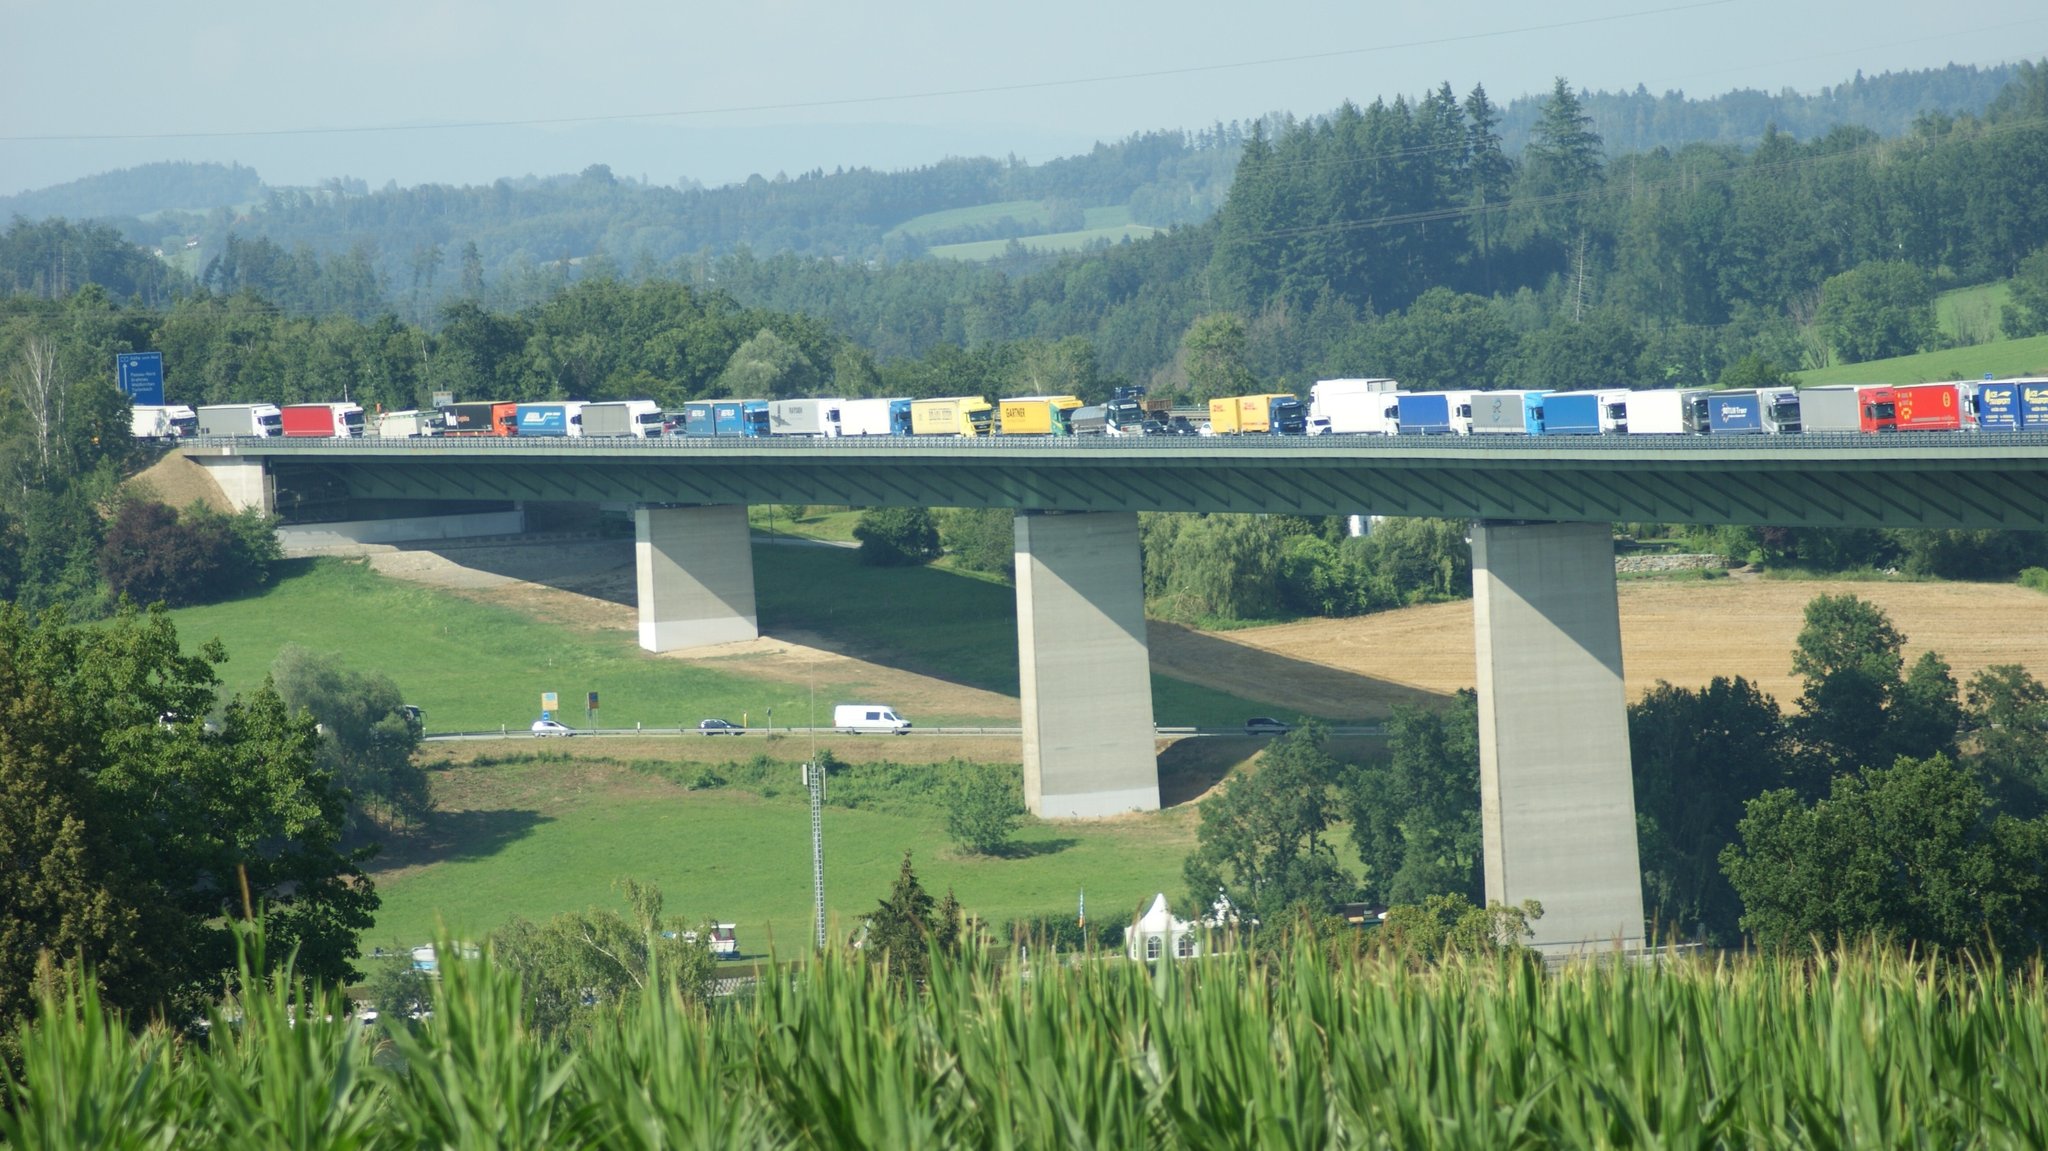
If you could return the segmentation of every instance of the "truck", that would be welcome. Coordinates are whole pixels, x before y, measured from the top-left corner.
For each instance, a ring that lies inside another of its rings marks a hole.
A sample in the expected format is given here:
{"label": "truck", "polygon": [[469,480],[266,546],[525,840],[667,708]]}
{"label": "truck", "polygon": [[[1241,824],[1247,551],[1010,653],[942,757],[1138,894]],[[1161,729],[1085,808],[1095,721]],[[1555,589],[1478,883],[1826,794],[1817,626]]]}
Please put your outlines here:
{"label": "truck", "polygon": [[516,406],[516,434],[522,437],[578,437],[582,435],[581,416],[584,405],[581,401],[562,401],[561,402],[523,403]]}
{"label": "truck", "polygon": [[1071,433],[1076,436],[1103,436],[1111,433],[1108,407],[1104,405],[1086,405],[1072,410],[1068,413],[1068,421]]}
{"label": "truck", "polygon": [[1706,389],[1657,388],[1630,392],[1625,399],[1625,429],[1628,435],[1667,435],[1686,434],[1688,430],[1686,409],[1692,397]]}
{"label": "truck", "polygon": [[1307,417],[1308,435],[1337,434],[1392,435],[1398,423],[1398,399],[1401,394],[1392,380],[1370,379],[1321,380],[1312,385]]}
{"label": "truck", "polygon": [[843,434],[842,426],[844,398],[804,398],[768,401],[769,434],[776,436],[807,437],[837,437]]}
{"label": "truck", "polygon": [[1895,431],[1954,431],[1963,427],[1966,414],[1961,386],[1954,382],[1895,386],[1892,390],[1895,409]]}
{"label": "truck", "polygon": [[203,436],[229,436],[274,437],[282,434],[282,418],[280,410],[276,405],[266,403],[199,406],[195,412],[197,434]]}
{"label": "truck", "polygon": [[768,434],[768,401],[729,399],[712,401],[691,401],[686,406],[685,435],[692,438],[713,437],[762,437]]}
{"label": "truck", "polygon": [[1765,432],[1774,435],[1802,433],[1803,428],[1802,410],[1797,389],[1790,387],[1758,388],[1759,404]]}
{"label": "truck", "polygon": [[1471,423],[1470,432],[1475,435],[1503,434],[1540,435],[1545,431],[1544,391],[1503,390],[1472,393],[1470,400]]}
{"label": "truck", "polygon": [[962,436],[983,436],[991,434],[995,408],[982,397],[953,397],[916,400],[911,403],[912,435]]}
{"label": "truck", "polygon": [[901,735],[913,728],[911,722],[902,718],[888,705],[869,703],[842,703],[834,706],[833,727],[849,734],[859,734],[865,732],[883,732]]}
{"label": "truck", "polygon": [[1472,393],[1468,391],[1437,391],[1397,395],[1396,433],[1400,435],[1420,435],[1469,434],[1472,426]]}
{"label": "truck", "polygon": [[1987,381],[1977,385],[1975,403],[1975,421],[1979,429],[1987,431],[2015,431],[2048,429],[2048,378],[2022,378],[1999,381]]}
{"label": "truck", "polygon": [[445,436],[511,436],[516,434],[517,404],[511,402],[478,401],[447,405],[441,409]]}
{"label": "truck", "polygon": [[376,434],[381,438],[421,438],[441,435],[444,429],[443,416],[437,412],[422,412],[418,410],[409,409],[400,411],[382,413],[376,424]]}
{"label": "truck", "polygon": [[1171,401],[1165,398],[1148,399],[1146,387],[1130,385],[1114,388],[1105,409],[1105,435],[1146,435],[1147,424],[1165,424],[1171,415]]}
{"label": "truck", "polygon": [[1762,400],[1755,390],[1725,390],[1706,393],[1693,398],[1695,406],[1703,408],[1705,415],[1704,433],[1712,435],[1764,434],[1766,430],[1762,410]]}
{"label": "truck", "polygon": [[1084,405],[1076,396],[1029,396],[1004,398],[999,405],[998,435],[1037,435],[1066,436],[1072,434],[1071,413]]}
{"label": "truck", "polygon": [[286,405],[281,410],[282,435],[290,437],[333,438],[362,436],[364,428],[364,414],[361,406],[353,403],[313,403]]}
{"label": "truck", "polygon": [[848,399],[840,408],[840,436],[911,435],[911,400],[907,398]]}
{"label": "truck", "polygon": [[645,438],[659,438],[663,435],[664,417],[659,405],[650,400],[588,402],[582,409],[582,435],[589,436]]}
{"label": "truck", "polygon": [[135,405],[131,412],[131,432],[136,439],[173,440],[195,435],[198,427],[197,415],[191,407],[183,405]]}
{"label": "truck", "polygon": [[1307,410],[1298,397],[1284,393],[1266,393],[1262,394],[1212,399],[1209,405],[1209,420],[1213,434],[1250,434],[1303,435],[1307,434]]}
{"label": "truck", "polygon": [[1627,428],[1626,400],[1629,394],[1628,389],[1599,389],[1549,393],[1543,400],[1544,435],[1595,435],[1624,433]]}

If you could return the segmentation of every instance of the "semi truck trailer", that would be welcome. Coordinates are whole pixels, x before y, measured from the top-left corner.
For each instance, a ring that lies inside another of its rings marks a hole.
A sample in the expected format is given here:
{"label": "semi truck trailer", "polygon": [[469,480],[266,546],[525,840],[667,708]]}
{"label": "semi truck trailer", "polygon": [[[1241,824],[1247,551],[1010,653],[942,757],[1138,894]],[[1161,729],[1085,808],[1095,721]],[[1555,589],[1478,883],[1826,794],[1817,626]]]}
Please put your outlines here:
{"label": "semi truck trailer", "polygon": [[980,397],[953,397],[916,400],[910,406],[913,435],[960,436],[989,436],[994,419],[994,406]]}
{"label": "semi truck trailer", "polygon": [[353,403],[316,403],[286,405],[280,409],[282,434],[288,437],[327,438],[362,436],[364,429],[364,414],[361,406]]}
{"label": "semi truck trailer", "polygon": [[1261,394],[1213,399],[1209,405],[1209,420],[1213,434],[1250,434],[1303,435],[1307,433],[1307,410],[1298,397],[1284,393]]}
{"label": "semi truck trailer", "polygon": [[183,405],[135,405],[131,412],[131,430],[134,437],[139,439],[166,440],[180,439],[197,434],[198,422],[196,413],[191,407]]}
{"label": "semi truck trailer", "polygon": [[582,432],[584,436],[646,438],[659,438],[663,435],[664,418],[659,406],[651,400],[588,402],[582,409]]}
{"label": "semi truck trailer", "polygon": [[1083,406],[1082,401],[1072,396],[1028,396],[1002,399],[999,406],[998,435],[1039,435],[1064,436],[1072,434],[1072,413]]}
{"label": "semi truck trailer", "polygon": [[282,418],[280,410],[276,405],[266,403],[249,404],[206,405],[198,407],[195,412],[198,434],[204,436],[230,436],[275,437],[282,434]]}

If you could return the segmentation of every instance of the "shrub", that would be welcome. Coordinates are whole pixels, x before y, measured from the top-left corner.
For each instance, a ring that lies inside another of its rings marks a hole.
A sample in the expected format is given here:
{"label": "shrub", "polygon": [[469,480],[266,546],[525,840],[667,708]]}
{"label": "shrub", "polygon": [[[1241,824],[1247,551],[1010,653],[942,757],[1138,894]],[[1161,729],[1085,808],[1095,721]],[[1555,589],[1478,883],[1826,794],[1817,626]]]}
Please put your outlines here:
{"label": "shrub", "polygon": [[914,566],[928,563],[940,554],[939,533],[932,514],[925,508],[875,508],[862,512],[852,534],[860,541],[859,559],[862,564],[872,566]]}

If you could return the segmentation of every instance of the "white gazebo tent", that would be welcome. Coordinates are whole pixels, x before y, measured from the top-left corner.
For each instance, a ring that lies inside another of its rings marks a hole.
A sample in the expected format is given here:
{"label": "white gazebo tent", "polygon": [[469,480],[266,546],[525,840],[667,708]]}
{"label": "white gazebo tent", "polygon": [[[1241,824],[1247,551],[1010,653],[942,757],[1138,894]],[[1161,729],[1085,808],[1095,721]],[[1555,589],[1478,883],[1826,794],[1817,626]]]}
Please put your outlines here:
{"label": "white gazebo tent", "polygon": [[1193,958],[1200,954],[1201,941],[1199,924],[1173,917],[1166,896],[1162,893],[1156,895],[1150,906],[1132,925],[1125,934],[1127,955],[1134,960],[1154,961],[1167,957],[1182,959]]}

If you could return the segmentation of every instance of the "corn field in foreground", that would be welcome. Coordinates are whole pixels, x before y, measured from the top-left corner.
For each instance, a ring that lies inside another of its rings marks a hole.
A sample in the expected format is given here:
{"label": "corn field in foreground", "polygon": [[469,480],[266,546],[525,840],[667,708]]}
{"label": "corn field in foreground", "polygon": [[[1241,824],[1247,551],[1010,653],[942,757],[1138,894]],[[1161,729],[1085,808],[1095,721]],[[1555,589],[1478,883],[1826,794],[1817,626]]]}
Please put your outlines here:
{"label": "corn field in foreground", "polygon": [[[432,1019],[411,1029],[292,1021],[290,985],[278,980],[217,1015],[207,1040],[180,1040],[158,1027],[133,1035],[83,990],[50,1001],[21,1041],[23,1080],[11,1082],[0,1141],[13,1148],[742,1148],[1143,1148],[2048,1147],[2048,1015],[2040,966],[1942,965],[1881,952],[1813,962],[1590,964],[1553,972],[1516,959],[1459,962],[1420,971],[1387,961],[1337,959],[1304,945],[1276,962],[1233,956],[1150,969],[1121,960],[1003,970],[967,962],[940,965],[924,994],[908,998],[861,961],[833,957],[798,966],[746,999],[704,1007],[650,995],[569,1050],[538,1040],[522,1023],[518,984],[487,958],[447,963]],[[296,1014],[314,1021],[340,1001],[318,996]]]}

